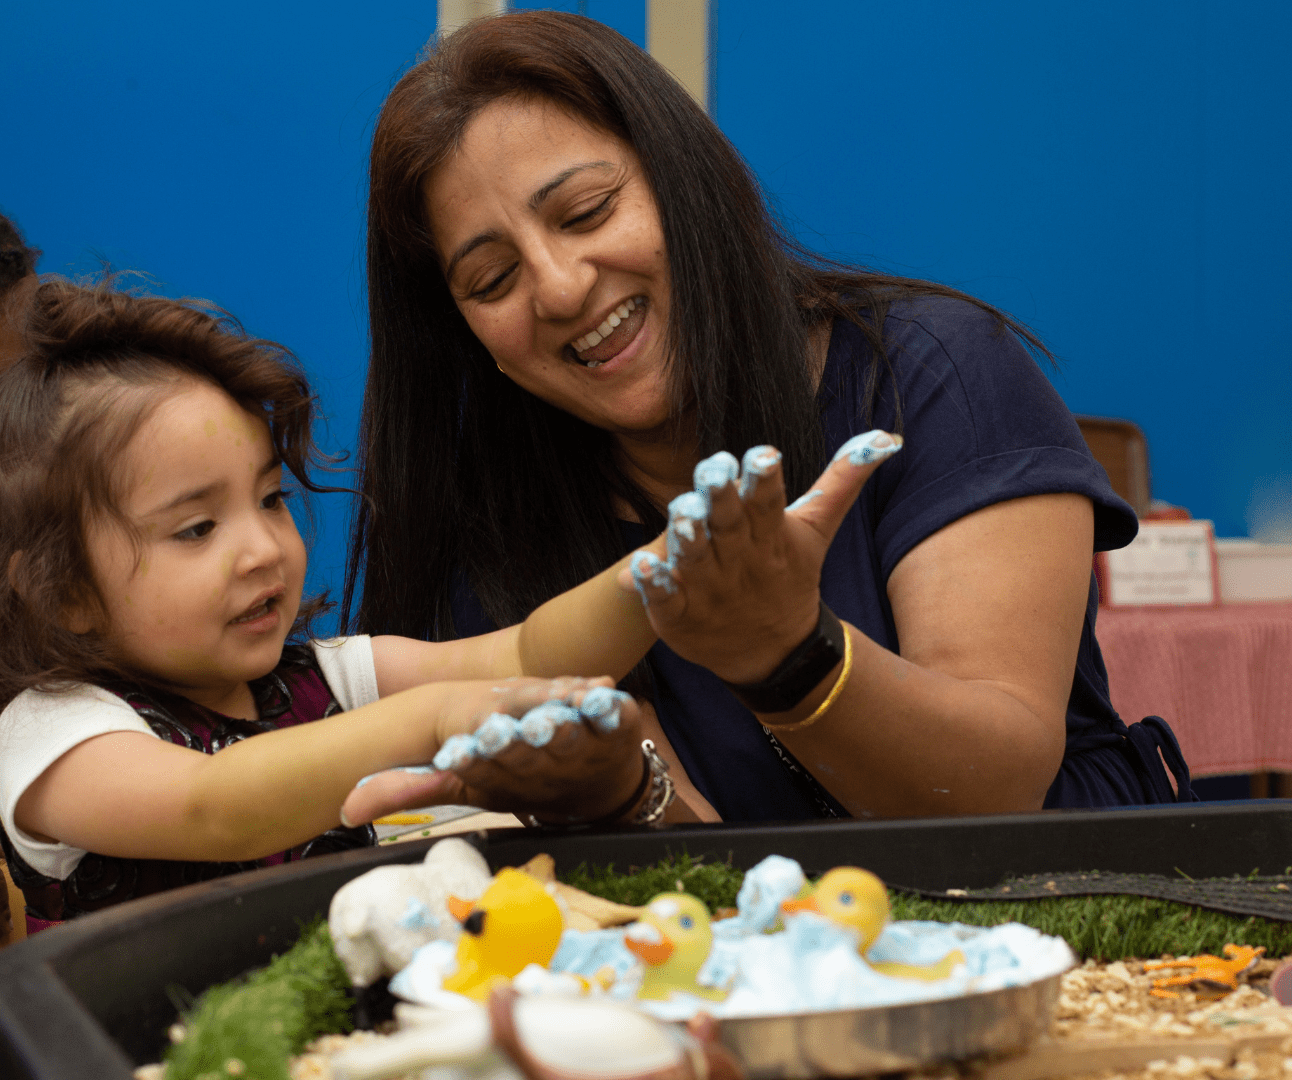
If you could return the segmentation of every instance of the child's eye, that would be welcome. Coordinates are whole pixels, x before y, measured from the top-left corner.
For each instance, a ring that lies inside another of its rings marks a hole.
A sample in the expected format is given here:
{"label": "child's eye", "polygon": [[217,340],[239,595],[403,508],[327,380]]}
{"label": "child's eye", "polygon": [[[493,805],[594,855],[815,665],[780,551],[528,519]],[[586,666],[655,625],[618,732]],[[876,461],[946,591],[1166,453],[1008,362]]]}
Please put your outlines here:
{"label": "child's eye", "polygon": [[215,526],[215,522],[211,520],[206,520],[191,526],[174,535],[177,540],[197,540],[203,538],[211,532]]}
{"label": "child's eye", "polygon": [[289,492],[282,490],[275,490],[264,497],[261,501],[261,508],[267,510],[275,510],[282,507],[290,496]]}

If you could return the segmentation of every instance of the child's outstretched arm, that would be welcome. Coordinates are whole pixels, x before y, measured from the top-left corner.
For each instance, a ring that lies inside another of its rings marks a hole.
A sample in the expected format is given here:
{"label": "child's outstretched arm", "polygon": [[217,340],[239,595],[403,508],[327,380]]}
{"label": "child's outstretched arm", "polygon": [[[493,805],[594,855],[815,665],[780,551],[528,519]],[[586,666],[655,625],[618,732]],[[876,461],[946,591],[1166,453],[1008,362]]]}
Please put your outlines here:
{"label": "child's outstretched arm", "polygon": [[[322,720],[255,736],[208,756],[139,732],[115,732],[88,739],[66,752],[25,790],[15,810],[17,827],[39,840],[55,841],[109,856],[212,861],[247,861],[290,848],[339,825],[342,802],[362,777],[390,768],[429,762],[449,735],[473,731],[487,715],[501,711],[516,716],[555,697],[581,704],[584,690],[610,680],[521,679],[504,682],[442,682],[423,685],[372,704]],[[642,769],[635,703],[622,702],[623,721],[615,732],[596,736],[606,743],[596,761],[555,762],[557,772],[576,766],[594,771],[562,786],[556,798],[572,816],[592,820],[616,807],[638,784]]]}
{"label": "child's outstretched arm", "polygon": [[617,587],[617,577],[629,565],[627,557],[596,576],[540,606],[523,623],[477,637],[444,642],[427,642],[394,636],[374,636],[372,643],[379,692],[383,697],[430,681],[502,678],[520,675],[554,677],[564,674],[609,675],[617,680],[627,674],[657,639],[640,602]]}

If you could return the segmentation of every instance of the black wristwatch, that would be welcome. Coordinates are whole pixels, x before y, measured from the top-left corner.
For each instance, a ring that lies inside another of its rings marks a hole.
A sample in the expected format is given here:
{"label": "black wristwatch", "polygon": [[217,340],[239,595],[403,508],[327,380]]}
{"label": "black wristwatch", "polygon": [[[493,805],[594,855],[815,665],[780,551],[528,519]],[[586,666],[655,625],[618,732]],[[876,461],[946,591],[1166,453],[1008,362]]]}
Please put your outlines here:
{"label": "black wristwatch", "polygon": [[825,604],[821,601],[817,626],[777,667],[766,679],[756,683],[742,684],[724,683],[743,704],[755,713],[770,714],[788,711],[798,705],[845,657],[845,631],[839,620]]}

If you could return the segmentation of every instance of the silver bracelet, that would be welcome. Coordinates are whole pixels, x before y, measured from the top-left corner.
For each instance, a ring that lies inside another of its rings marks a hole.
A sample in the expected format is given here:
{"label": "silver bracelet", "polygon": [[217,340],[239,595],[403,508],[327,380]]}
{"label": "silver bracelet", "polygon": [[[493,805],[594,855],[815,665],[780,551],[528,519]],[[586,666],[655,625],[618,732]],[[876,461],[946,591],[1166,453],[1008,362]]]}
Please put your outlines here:
{"label": "silver bracelet", "polygon": [[619,824],[657,826],[661,824],[665,813],[674,800],[676,792],[667,763],[657,752],[653,740],[645,739],[641,745],[647,782],[644,786],[645,796],[631,817],[625,821],[618,820],[619,812],[613,812],[610,816],[593,821],[565,824],[539,821],[533,813],[525,814],[521,821],[528,827],[568,830],[594,828]]}
{"label": "silver bracelet", "polygon": [[631,824],[638,825],[656,826],[662,823],[664,815],[676,796],[676,790],[670,775],[668,765],[658,753],[652,740],[647,739],[642,742],[642,751],[650,771],[650,785],[645,799],[631,819]]}

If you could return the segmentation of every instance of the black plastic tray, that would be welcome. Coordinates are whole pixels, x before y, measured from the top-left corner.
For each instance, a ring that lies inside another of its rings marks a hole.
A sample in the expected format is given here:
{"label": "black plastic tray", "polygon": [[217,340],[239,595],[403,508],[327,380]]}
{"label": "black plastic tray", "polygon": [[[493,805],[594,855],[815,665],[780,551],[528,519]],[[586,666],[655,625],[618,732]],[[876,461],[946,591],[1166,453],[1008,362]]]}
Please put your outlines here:
{"label": "black plastic tray", "polygon": [[[326,911],[332,895],[346,881],[378,864],[420,861],[431,840],[334,855],[213,881],[128,903],[47,931],[0,952],[0,1075],[35,1080],[130,1080],[132,1065],[157,1059],[176,1012],[166,990],[178,986],[193,994],[266,962],[295,942],[301,922]],[[541,851],[553,855],[559,872],[587,863],[641,866],[683,851],[747,868],[771,853],[797,858],[810,875],[844,863],[868,867],[891,884],[934,890],[991,886],[1006,877],[1047,871],[1100,870],[1216,877],[1282,868],[1292,857],[1292,804],[1273,801],[1100,811],[1058,811],[1029,815],[887,822],[845,821],[811,825],[694,826],[658,831],[563,835],[536,830],[474,834],[491,866],[518,865]]]}

